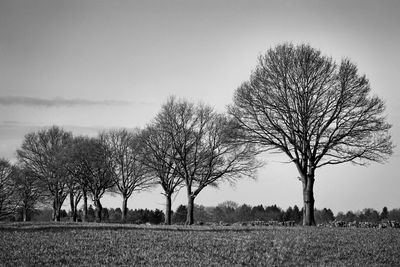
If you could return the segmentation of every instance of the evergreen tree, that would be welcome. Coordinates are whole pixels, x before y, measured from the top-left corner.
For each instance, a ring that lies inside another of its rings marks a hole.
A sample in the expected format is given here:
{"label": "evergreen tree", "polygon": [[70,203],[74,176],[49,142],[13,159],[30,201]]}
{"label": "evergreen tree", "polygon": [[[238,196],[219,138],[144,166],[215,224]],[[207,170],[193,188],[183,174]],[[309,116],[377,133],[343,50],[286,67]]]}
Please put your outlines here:
{"label": "evergreen tree", "polygon": [[387,220],[389,215],[389,213],[387,208],[385,205],[385,208],[384,206],[380,215],[380,219],[383,220]]}
{"label": "evergreen tree", "polygon": [[173,216],[173,222],[176,223],[182,223],[186,221],[187,215],[187,209],[185,205],[180,205],[177,209]]}

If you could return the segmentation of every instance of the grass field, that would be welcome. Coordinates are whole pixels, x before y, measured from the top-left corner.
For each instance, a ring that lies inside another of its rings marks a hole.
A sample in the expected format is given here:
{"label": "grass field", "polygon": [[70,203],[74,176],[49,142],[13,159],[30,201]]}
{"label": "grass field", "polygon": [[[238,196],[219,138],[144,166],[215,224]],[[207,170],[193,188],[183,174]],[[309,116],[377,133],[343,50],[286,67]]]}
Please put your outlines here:
{"label": "grass field", "polygon": [[31,224],[27,223],[4,224],[0,225],[0,266],[29,266],[80,265],[88,266],[99,265],[127,265],[178,266],[208,266],[212,265],[233,266],[246,265],[250,266],[293,265],[345,265],[352,266],[379,265],[400,266],[400,229],[319,228],[295,227],[290,228],[278,227],[220,227],[194,226],[190,227],[180,226],[142,226],[111,224],[53,223]]}

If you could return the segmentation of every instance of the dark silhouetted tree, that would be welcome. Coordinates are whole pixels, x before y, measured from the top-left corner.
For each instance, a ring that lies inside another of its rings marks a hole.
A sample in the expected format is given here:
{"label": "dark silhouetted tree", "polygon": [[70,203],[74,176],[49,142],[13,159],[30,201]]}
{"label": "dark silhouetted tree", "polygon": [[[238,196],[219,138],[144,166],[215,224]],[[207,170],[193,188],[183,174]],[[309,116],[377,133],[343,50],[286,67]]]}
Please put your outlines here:
{"label": "dark silhouetted tree", "polygon": [[382,210],[381,214],[380,215],[380,220],[387,220],[388,218],[389,212],[387,207],[385,206]]}
{"label": "dark silhouetted tree", "polygon": [[284,213],[281,208],[280,208],[275,205],[271,205],[273,206],[267,206],[265,209],[265,215],[264,219],[268,221],[282,221],[283,219],[283,215]]}
{"label": "dark silhouetted tree", "polygon": [[296,204],[293,208],[293,212],[291,218],[291,220],[295,221],[296,223],[300,223],[302,219],[303,215],[303,214],[299,209],[297,205]]}
{"label": "dark silhouetted tree", "polygon": [[91,204],[88,206],[87,213],[87,221],[90,222],[94,221],[96,218],[95,210],[94,209],[92,205]]}
{"label": "dark silhouetted tree", "polygon": [[248,205],[244,204],[240,206],[236,209],[237,217],[238,221],[244,222],[252,220],[252,208]]}
{"label": "dark silhouetted tree", "polygon": [[329,209],[323,208],[325,209],[320,210],[316,210],[314,211],[316,223],[319,224],[327,223],[335,220],[335,218],[333,212]]}
{"label": "dark silhouetted tree", "polygon": [[212,221],[212,213],[210,213],[210,208],[207,208],[201,205],[195,205],[194,208],[194,217],[195,217],[197,221],[202,222],[208,222]]}
{"label": "dark silhouetted tree", "polygon": [[109,212],[108,208],[103,208],[102,211],[102,220],[106,222],[110,221],[109,220]]}
{"label": "dark silhouetted tree", "polygon": [[156,210],[151,212],[151,215],[149,219],[149,222],[153,224],[159,224],[163,222],[164,220],[164,214],[161,210],[157,209]]}
{"label": "dark silhouetted tree", "polygon": [[285,221],[292,221],[293,208],[289,206],[287,210],[284,212],[283,219]]}
{"label": "dark silhouetted tree", "polygon": [[60,216],[61,218],[65,218],[68,217],[68,214],[66,210],[62,209],[60,212]]}
{"label": "dark silhouetted tree", "polygon": [[186,206],[182,205],[179,205],[175,213],[173,214],[173,218],[172,218],[174,223],[182,223],[186,221],[187,215],[187,210]]}
{"label": "dark silhouetted tree", "polygon": [[362,211],[362,212],[359,216],[359,220],[362,221],[368,222],[372,222],[376,223],[380,221],[380,217],[379,212],[371,208],[367,208]]}
{"label": "dark silhouetted tree", "polygon": [[395,221],[400,222],[400,209],[393,209],[389,211],[388,218],[391,221]]}
{"label": "dark silhouetted tree", "polygon": [[266,221],[265,210],[263,206],[261,205],[256,206],[252,207],[251,213],[251,217],[253,221],[254,220]]}
{"label": "dark silhouetted tree", "polygon": [[348,211],[345,215],[343,212],[339,212],[336,216],[336,220],[338,221],[342,221],[349,222],[359,221],[359,217],[351,211]]}
{"label": "dark silhouetted tree", "polygon": [[238,205],[236,202],[232,201],[226,201],[222,203],[221,203],[216,207],[214,211],[215,215],[215,221],[220,221],[232,223],[236,221],[237,220],[236,211],[237,207],[238,209]]}
{"label": "dark silhouetted tree", "polygon": [[121,222],[122,218],[122,212],[120,208],[116,208],[114,211],[114,209],[110,209],[109,212],[109,221],[112,222]]}
{"label": "dark silhouetted tree", "polygon": [[322,55],[320,51],[306,45],[282,44],[268,50],[266,54],[259,57],[258,65],[251,75],[249,81],[244,82],[235,92],[233,105],[229,107],[229,113],[235,117],[238,128],[242,131],[241,140],[246,143],[257,144],[261,150],[285,153],[297,168],[303,188],[303,225],[315,225],[314,212],[314,184],[316,171],[319,167],[350,162],[363,165],[369,162],[384,162],[392,152],[393,146],[389,132],[391,125],[387,123],[384,115],[385,105],[381,99],[370,94],[370,84],[365,76],[359,74],[356,65],[346,59],[337,64],[332,59]]}

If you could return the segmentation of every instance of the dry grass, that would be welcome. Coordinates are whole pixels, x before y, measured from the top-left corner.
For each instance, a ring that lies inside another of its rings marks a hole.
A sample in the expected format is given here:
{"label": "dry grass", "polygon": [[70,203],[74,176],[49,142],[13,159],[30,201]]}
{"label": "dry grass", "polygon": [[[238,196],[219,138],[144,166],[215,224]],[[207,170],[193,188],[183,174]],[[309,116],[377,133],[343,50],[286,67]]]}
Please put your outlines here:
{"label": "dry grass", "polygon": [[139,226],[116,224],[50,223],[26,223],[4,224],[0,225],[0,264],[6,266],[28,266],[81,265],[85,266],[102,265],[115,265],[198,266],[218,265],[229,266],[248,265],[252,266],[279,265],[349,265],[381,265],[400,266],[400,229],[361,229],[339,228],[311,228],[295,227],[291,228],[269,227],[258,228],[254,227],[156,226]]}

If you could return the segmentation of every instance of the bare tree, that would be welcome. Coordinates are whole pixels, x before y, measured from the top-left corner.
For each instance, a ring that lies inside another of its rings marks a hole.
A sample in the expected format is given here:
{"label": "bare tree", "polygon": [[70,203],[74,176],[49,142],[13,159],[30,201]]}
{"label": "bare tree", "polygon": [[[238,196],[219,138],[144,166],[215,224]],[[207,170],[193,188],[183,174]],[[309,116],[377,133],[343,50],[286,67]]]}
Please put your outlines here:
{"label": "bare tree", "polygon": [[53,202],[53,217],[54,221],[60,221],[60,211],[63,203],[68,194],[66,177],[67,175],[65,168],[62,167],[64,149],[65,149],[72,139],[72,134],[54,125],[53,127],[35,132],[30,133],[26,135],[21,148],[17,150],[18,159],[25,167],[30,169],[37,178],[42,180]]}
{"label": "bare tree", "polygon": [[14,182],[11,175],[12,173],[12,166],[9,161],[4,159],[0,159],[0,219],[8,217],[14,214],[18,204],[15,198],[15,193],[14,195],[15,187]]}
{"label": "bare tree", "polygon": [[75,137],[66,150],[64,156],[64,162],[63,164],[66,169],[68,173],[67,183],[69,191],[70,204],[71,208],[72,216],[72,220],[76,221],[78,213],[78,204],[83,197],[83,210],[82,221],[86,222],[88,213],[88,187],[89,179],[87,178],[90,174],[85,164],[83,148],[87,146],[87,142],[89,142],[87,137],[77,136],[79,137]]}
{"label": "bare tree", "polygon": [[[83,196],[83,194],[82,185],[80,184],[78,179],[77,179],[80,175],[76,176],[71,173],[70,173],[67,178],[67,186],[69,194],[70,207],[71,213],[71,218],[70,216],[71,221],[76,222],[78,217],[78,205]],[[87,206],[87,201],[86,204]]]}
{"label": "bare tree", "polygon": [[144,146],[142,159],[144,164],[155,178],[156,182],[162,187],[164,195],[166,199],[165,214],[165,224],[171,225],[172,203],[172,195],[178,191],[182,187],[183,179],[178,174],[176,169],[175,158],[177,154],[173,146],[172,139],[162,129],[159,124],[154,123],[148,126],[142,133],[142,142]]}
{"label": "bare tree", "polygon": [[376,96],[370,96],[370,86],[366,76],[358,74],[357,67],[346,58],[338,65],[330,58],[323,56],[321,52],[307,45],[283,44],[267,51],[265,55],[259,57],[258,65],[247,82],[243,83],[235,92],[234,103],[229,109],[229,113],[235,117],[240,129],[243,133],[241,140],[247,143],[257,144],[263,151],[276,151],[285,153],[298,169],[303,187],[304,212],[303,225],[315,225],[314,214],[314,199],[313,190],[316,169],[323,166],[351,162],[363,165],[370,161],[383,162],[392,152],[393,147],[389,131],[391,125],[386,122],[383,114],[385,109],[384,102]]}
{"label": "bare tree", "polygon": [[70,220],[75,222],[77,221],[78,213],[77,207],[83,195],[83,192],[81,184],[81,177],[79,171],[79,165],[76,165],[77,161],[74,160],[74,150],[76,145],[79,145],[77,141],[80,137],[75,137],[69,144],[66,149],[64,149],[62,166],[66,171],[66,181],[68,192],[68,196],[70,204],[71,215],[70,216]]}
{"label": "bare tree", "polygon": [[112,166],[109,157],[109,150],[99,138],[80,137],[76,142],[71,157],[75,163],[71,163],[76,169],[75,177],[79,177],[79,182],[82,187],[85,205],[87,205],[87,191],[91,196],[96,209],[96,221],[99,222],[102,220],[101,214],[102,208],[101,199],[105,192],[110,189],[115,185],[112,174]]}
{"label": "bare tree", "polygon": [[103,133],[100,138],[105,144],[107,146],[112,167],[112,176],[117,189],[122,196],[123,200],[122,207],[122,221],[126,221],[127,211],[127,204],[128,200],[134,192],[139,192],[147,189],[154,185],[153,180],[148,170],[144,164],[142,159],[143,153],[141,152],[143,148],[142,142],[140,136],[140,130],[136,130],[133,132],[129,132],[125,129],[120,130],[113,130]]}
{"label": "bare tree", "polygon": [[45,186],[42,184],[43,180],[39,179],[30,169],[23,166],[14,166],[12,174],[12,178],[14,182],[14,192],[15,200],[22,212],[22,218],[24,222],[29,220],[29,214],[33,212],[34,208],[39,204],[46,204],[46,194],[44,191]]}
{"label": "bare tree", "polygon": [[253,176],[255,169],[259,166],[255,160],[255,151],[253,144],[241,143],[236,142],[234,138],[236,135],[229,119],[223,115],[215,113],[212,108],[203,104],[195,105],[186,101],[178,101],[174,98],[170,98],[162,108],[160,113],[156,116],[156,122],[160,125],[160,129],[168,135],[172,143],[175,155],[174,159],[176,166],[176,170],[185,183],[187,191],[188,203],[187,224],[193,224],[194,220],[193,215],[194,201],[198,194],[207,186],[217,186],[220,181],[224,180],[228,180],[232,181],[243,176]]}

